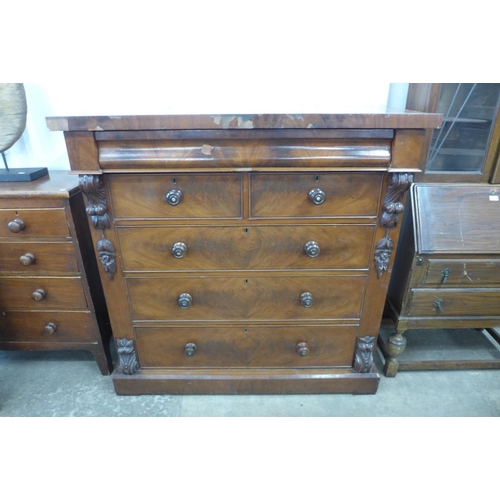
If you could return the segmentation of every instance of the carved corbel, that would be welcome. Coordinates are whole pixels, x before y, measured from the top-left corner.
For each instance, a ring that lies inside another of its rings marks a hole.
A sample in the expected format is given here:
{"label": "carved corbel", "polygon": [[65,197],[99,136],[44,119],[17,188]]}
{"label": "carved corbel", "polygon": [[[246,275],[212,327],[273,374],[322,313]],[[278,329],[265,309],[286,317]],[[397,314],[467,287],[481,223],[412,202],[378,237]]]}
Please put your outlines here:
{"label": "carved corbel", "polygon": [[124,375],[133,375],[139,371],[140,367],[137,358],[134,346],[134,341],[127,339],[117,339],[117,350],[121,371]]}
{"label": "carved corbel", "polygon": [[117,269],[116,262],[116,251],[112,242],[106,239],[103,234],[103,238],[99,241],[98,241],[96,246],[100,261],[106,273],[111,280],[113,279]]}
{"label": "carved corbel", "polygon": [[80,175],[79,183],[81,191],[86,195],[88,202],[86,210],[87,213],[91,218],[92,223],[95,229],[104,230],[110,228],[110,221],[107,212],[107,203],[104,186],[103,188],[101,177],[98,175]]}
{"label": "carved corbel", "polygon": [[372,336],[367,336],[363,337],[358,337],[356,340],[356,344],[354,362],[354,370],[358,373],[368,373],[372,370],[374,363],[373,357],[373,353],[375,346],[375,341],[376,337]]}
{"label": "carved corbel", "polygon": [[383,273],[387,271],[389,264],[390,259],[394,245],[392,240],[388,235],[383,238],[377,243],[375,253],[375,266],[379,280],[382,277]]}

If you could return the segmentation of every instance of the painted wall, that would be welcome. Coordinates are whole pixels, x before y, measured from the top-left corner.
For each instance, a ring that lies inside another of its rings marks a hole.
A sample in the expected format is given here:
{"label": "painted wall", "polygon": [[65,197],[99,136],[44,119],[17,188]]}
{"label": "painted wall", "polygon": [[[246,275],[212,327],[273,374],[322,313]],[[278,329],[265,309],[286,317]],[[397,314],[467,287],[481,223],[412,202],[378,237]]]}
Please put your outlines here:
{"label": "painted wall", "polygon": [[70,169],[62,132],[52,132],[47,129],[44,117],[51,116],[161,114],[248,113],[317,113],[362,111],[364,107],[386,107],[404,108],[408,84],[395,84],[376,82],[333,82],[327,79],[315,84],[315,89],[292,83],[287,87],[282,83],[241,81],[229,86],[220,85],[217,80],[204,82],[171,79],[167,81],[157,81],[142,84],[122,82],[69,83],[25,83],[28,108],[28,113],[26,129],[19,141],[5,153],[10,168],[46,167],[50,169]]}

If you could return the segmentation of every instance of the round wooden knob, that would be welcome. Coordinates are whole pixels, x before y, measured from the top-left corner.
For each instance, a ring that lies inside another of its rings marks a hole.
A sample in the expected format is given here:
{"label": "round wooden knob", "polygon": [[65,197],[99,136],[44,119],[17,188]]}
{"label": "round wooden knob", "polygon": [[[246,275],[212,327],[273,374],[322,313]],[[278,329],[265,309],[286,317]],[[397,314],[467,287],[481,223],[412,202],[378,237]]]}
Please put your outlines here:
{"label": "round wooden knob", "polygon": [[192,296],[187,293],[183,293],[179,296],[178,300],[178,304],[182,309],[186,309],[190,307],[192,304]]}
{"label": "round wooden knob", "polygon": [[25,229],[25,222],[20,219],[14,219],[14,220],[8,223],[8,228],[11,232],[15,233],[19,233],[21,231]]}
{"label": "round wooden knob", "polygon": [[313,258],[317,257],[320,253],[320,248],[317,242],[313,241],[308,241],[304,246],[304,250],[307,255],[312,258]]}
{"label": "round wooden knob", "polygon": [[173,189],[168,192],[166,196],[166,200],[170,205],[175,206],[179,204],[181,202],[183,194],[180,190]]}
{"label": "round wooden knob", "polygon": [[181,242],[179,242],[174,244],[171,251],[173,256],[178,259],[182,258],[186,255],[187,251],[187,245]]}
{"label": "round wooden knob", "polygon": [[184,351],[185,355],[189,357],[191,357],[195,355],[197,349],[197,345],[194,343],[187,343],[185,346]]}
{"label": "round wooden knob", "polygon": [[309,200],[313,203],[317,205],[324,203],[325,199],[325,194],[321,189],[317,188],[313,189],[309,192]]}
{"label": "round wooden knob", "polygon": [[297,354],[301,356],[306,356],[310,352],[308,347],[307,342],[301,342],[297,344],[296,349]]}
{"label": "round wooden knob", "polygon": [[57,326],[55,323],[51,322],[50,322],[46,324],[43,330],[44,330],[44,333],[49,335],[53,334],[57,330]]}
{"label": "round wooden knob", "polygon": [[311,293],[309,292],[304,292],[303,294],[302,292],[300,299],[302,306],[306,307],[307,308],[312,307],[312,306],[314,303],[313,297]]}
{"label": "round wooden knob", "polygon": [[31,253],[26,253],[19,258],[20,263],[24,266],[29,266],[35,262],[35,255]]}
{"label": "round wooden knob", "polygon": [[42,289],[37,289],[31,295],[33,300],[37,301],[41,301],[46,296],[46,292]]}

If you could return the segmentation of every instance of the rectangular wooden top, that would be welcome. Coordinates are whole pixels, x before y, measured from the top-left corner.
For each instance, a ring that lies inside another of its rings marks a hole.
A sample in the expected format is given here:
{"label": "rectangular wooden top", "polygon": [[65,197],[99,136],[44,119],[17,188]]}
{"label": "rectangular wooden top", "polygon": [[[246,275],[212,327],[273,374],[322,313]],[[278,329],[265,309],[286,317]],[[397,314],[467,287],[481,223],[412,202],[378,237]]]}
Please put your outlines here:
{"label": "rectangular wooden top", "polygon": [[48,175],[30,182],[10,182],[0,183],[0,198],[23,198],[38,197],[42,196],[48,198],[68,198],[74,193],[79,192],[78,179],[71,175],[68,170],[51,170]]}
{"label": "rectangular wooden top", "polygon": [[55,131],[101,131],[154,130],[217,130],[240,129],[328,129],[332,128],[349,129],[396,129],[400,128],[417,129],[438,128],[442,121],[442,115],[435,113],[425,113],[414,111],[397,110],[390,108],[371,108],[367,112],[324,114],[247,114],[221,115],[211,114],[187,115],[98,116],[50,117],[46,119],[49,129]]}

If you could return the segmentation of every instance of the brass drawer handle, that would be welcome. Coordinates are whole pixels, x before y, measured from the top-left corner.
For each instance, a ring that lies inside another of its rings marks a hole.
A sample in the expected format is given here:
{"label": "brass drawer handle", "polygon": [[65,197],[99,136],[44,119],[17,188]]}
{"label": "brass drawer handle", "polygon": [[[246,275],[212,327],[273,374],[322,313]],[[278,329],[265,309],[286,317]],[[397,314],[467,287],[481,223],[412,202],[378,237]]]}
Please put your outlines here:
{"label": "brass drawer handle", "polygon": [[178,259],[185,257],[185,256],[187,252],[187,245],[181,242],[178,242],[173,245],[171,252],[174,257]]}
{"label": "brass drawer handle", "polygon": [[45,298],[46,294],[46,292],[42,289],[38,289],[34,291],[31,296],[33,300],[38,301],[40,301]]}
{"label": "brass drawer handle", "polygon": [[20,263],[24,266],[29,266],[35,262],[36,258],[34,254],[30,253],[26,253],[19,258]]}
{"label": "brass drawer handle", "polygon": [[305,292],[303,293],[302,293],[300,298],[302,306],[306,308],[312,307],[313,303],[314,305],[314,300],[312,294],[309,292]]}
{"label": "brass drawer handle", "polygon": [[297,344],[296,349],[297,354],[302,357],[308,355],[310,351],[309,350],[307,342],[301,342]]}
{"label": "brass drawer handle", "polygon": [[173,189],[168,192],[166,196],[166,200],[170,205],[174,206],[178,205],[181,202],[183,195],[181,191],[176,189]]}
{"label": "brass drawer handle", "polygon": [[19,219],[14,219],[14,220],[8,223],[8,228],[11,232],[15,233],[18,233],[25,229],[25,224],[23,220]]}
{"label": "brass drawer handle", "polygon": [[443,307],[443,300],[439,299],[438,299],[436,300],[435,300],[433,305],[437,310],[438,313],[443,313],[444,311],[442,305]]}
{"label": "brass drawer handle", "polygon": [[325,202],[325,192],[318,188],[314,188],[316,189],[312,189],[309,193],[309,200],[316,205],[319,205]]}
{"label": "brass drawer handle", "polygon": [[312,258],[314,258],[318,256],[320,252],[320,248],[317,242],[313,241],[308,241],[304,246],[304,250],[306,254],[307,255]]}
{"label": "brass drawer handle", "polygon": [[187,343],[185,346],[184,351],[185,355],[189,357],[193,357],[195,354],[197,350],[197,345],[194,343]]}
{"label": "brass drawer handle", "polygon": [[46,324],[43,330],[45,334],[49,335],[54,334],[57,329],[57,325],[53,322],[50,322]]}
{"label": "brass drawer handle", "polygon": [[183,309],[188,309],[192,304],[192,296],[187,293],[183,293],[179,296],[178,301],[178,305]]}
{"label": "brass drawer handle", "polygon": [[448,282],[448,278],[451,274],[451,270],[448,268],[444,268],[446,269],[443,269],[442,273],[441,273],[443,277],[441,283],[445,284]]}

